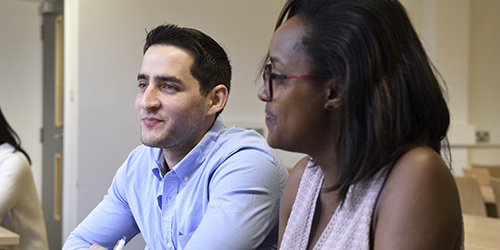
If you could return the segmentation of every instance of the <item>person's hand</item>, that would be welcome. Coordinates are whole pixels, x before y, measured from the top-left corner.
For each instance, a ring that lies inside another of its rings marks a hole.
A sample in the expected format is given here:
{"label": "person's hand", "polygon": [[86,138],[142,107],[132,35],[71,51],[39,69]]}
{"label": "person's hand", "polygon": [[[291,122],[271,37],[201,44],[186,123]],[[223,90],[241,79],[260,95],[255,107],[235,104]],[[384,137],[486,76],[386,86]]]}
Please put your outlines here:
{"label": "person's hand", "polygon": [[97,245],[93,245],[88,249],[91,250],[109,250],[105,248]]}

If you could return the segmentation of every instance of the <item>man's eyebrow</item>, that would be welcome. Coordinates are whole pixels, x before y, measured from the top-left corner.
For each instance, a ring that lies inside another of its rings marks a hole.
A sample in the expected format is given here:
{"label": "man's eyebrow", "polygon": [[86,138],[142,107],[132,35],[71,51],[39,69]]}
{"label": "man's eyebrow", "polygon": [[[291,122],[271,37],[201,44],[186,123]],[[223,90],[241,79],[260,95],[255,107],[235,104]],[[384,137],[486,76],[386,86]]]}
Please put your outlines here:
{"label": "man's eyebrow", "polygon": [[144,74],[138,74],[137,79],[138,80],[147,80],[150,78],[148,77]]}
{"label": "man's eyebrow", "polygon": [[[178,78],[174,76],[155,76],[154,79],[157,82],[169,82],[182,83],[182,81]],[[138,74],[137,79],[138,80],[149,80],[149,76],[148,76],[144,74]]]}
{"label": "man's eyebrow", "polygon": [[178,78],[174,76],[155,76],[154,78],[156,82],[167,82],[182,83],[182,81]]}

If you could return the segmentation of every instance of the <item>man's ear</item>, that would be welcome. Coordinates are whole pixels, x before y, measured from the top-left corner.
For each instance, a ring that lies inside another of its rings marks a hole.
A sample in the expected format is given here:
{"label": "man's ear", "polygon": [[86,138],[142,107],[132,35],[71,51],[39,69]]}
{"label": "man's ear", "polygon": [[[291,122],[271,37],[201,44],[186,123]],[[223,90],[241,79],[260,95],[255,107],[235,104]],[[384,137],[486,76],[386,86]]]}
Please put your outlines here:
{"label": "man's ear", "polygon": [[208,105],[209,103],[207,114],[210,115],[215,114],[224,108],[226,104],[228,96],[228,91],[225,85],[221,84],[220,84],[215,87],[212,90],[208,95],[209,100]]}

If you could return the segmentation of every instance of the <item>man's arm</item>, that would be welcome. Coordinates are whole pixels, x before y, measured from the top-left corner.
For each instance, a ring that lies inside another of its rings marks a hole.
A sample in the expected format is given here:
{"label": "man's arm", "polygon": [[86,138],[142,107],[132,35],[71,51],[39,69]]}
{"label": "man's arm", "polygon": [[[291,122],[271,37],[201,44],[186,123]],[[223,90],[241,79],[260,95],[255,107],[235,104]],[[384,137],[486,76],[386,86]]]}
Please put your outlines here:
{"label": "man's arm", "polygon": [[238,152],[225,161],[214,173],[209,189],[210,198],[206,212],[200,224],[185,247],[184,250],[207,249],[224,249],[241,250],[255,249],[261,244],[273,228],[277,227],[279,199],[288,174],[285,168],[270,155],[266,152],[254,149],[246,149]]}
{"label": "man's arm", "polygon": [[123,181],[123,167],[118,170],[108,191],[108,193],[104,198],[84,220],[75,228],[66,241],[62,250],[88,249],[94,244],[110,249],[112,249],[116,242],[124,236],[131,240],[139,231],[131,213],[127,202],[122,193],[121,187],[126,184]]}

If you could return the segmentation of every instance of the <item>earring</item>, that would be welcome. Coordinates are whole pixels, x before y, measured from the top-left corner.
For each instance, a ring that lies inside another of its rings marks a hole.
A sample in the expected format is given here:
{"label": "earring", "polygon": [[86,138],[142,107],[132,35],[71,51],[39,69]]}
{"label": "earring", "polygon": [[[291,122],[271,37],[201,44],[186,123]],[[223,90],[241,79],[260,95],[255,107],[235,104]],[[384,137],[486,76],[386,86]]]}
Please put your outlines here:
{"label": "earring", "polygon": [[332,111],[334,107],[333,108],[333,104],[329,103],[328,103],[324,105],[324,108],[328,111]]}

